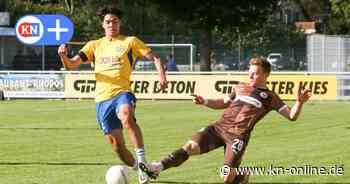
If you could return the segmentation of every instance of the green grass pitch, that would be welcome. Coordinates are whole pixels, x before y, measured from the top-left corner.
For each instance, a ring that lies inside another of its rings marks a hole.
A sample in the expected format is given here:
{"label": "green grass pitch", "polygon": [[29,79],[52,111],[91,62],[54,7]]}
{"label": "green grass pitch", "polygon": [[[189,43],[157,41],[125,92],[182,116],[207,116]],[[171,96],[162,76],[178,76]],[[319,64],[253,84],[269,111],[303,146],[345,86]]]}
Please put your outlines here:
{"label": "green grass pitch", "polygon": [[[0,102],[0,184],[103,184],[106,171],[111,165],[122,164],[112,152],[110,147],[106,142],[96,122],[94,104],[91,100],[15,100]],[[344,169],[344,175],[332,176],[306,175],[302,176],[288,175],[267,175],[261,176],[255,175],[250,177],[251,183],[345,183],[350,181],[350,101],[330,102],[314,101],[305,105],[297,122],[289,122],[273,111],[257,124],[253,133],[243,161],[243,166],[252,166],[265,167],[272,166],[289,167],[310,165],[316,167],[325,167],[338,166]],[[188,140],[196,131],[219,118],[222,111],[209,109],[201,106],[197,106],[188,101],[138,101],[136,113],[138,121],[143,130],[147,157],[149,161],[156,161],[180,146]],[[222,166],[223,158],[223,149],[218,149],[208,154],[192,157],[181,167],[170,169],[163,173],[155,183],[165,184],[169,183],[188,184],[210,184],[223,183],[218,174],[218,169]],[[136,173],[131,173],[132,184],[137,184]],[[127,146],[132,149],[129,141]]]}

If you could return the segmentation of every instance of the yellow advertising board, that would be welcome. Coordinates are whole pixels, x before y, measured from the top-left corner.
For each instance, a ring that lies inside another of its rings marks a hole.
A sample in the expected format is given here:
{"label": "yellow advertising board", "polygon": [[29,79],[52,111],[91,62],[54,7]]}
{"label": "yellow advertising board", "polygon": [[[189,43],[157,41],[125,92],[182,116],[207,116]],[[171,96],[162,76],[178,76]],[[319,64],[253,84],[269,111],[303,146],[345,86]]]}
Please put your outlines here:
{"label": "yellow advertising board", "polygon": [[94,95],[96,84],[95,78],[93,74],[69,74],[65,75],[65,98],[94,98]]}
{"label": "yellow advertising board", "polygon": [[[159,85],[159,75],[132,75],[132,89],[138,99],[191,99],[191,94],[196,94],[204,96],[207,98],[220,98],[227,94],[231,93],[235,85],[236,85],[240,82],[249,82],[248,76],[238,75],[167,75],[168,86],[165,90],[160,90]],[[274,91],[283,99],[295,99],[297,92],[299,88],[310,88],[313,94],[312,99],[329,100],[335,100],[337,95],[337,83],[336,76],[325,76],[287,75],[275,75],[270,77],[267,84],[268,88]],[[78,75],[68,74],[65,79],[65,98],[93,98],[96,84],[93,74]]]}
{"label": "yellow advertising board", "polygon": [[275,92],[283,99],[295,99],[297,93],[299,88],[303,88],[310,89],[312,93],[311,99],[326,100],[336,100],[337,94],[337,83],[336,76],[320,75],[315,75],[311,76],[307,75],[272,75],[269,79],[267,85],[269,89]]}
{"label": "yellow advertising board", "polygon": [[221,98],[223,94],[231,92],[234,85],[235,85],[244,78],[237,76],[227,76],[205,75],[171,75],[167,76],[168,83],[168,87],[164,90],[159,90],[159,77],[156,75],[152,76],[150,75],[142,76],[136,75],[132,78],[133,80],[133,84],[132,88],[137,97],[142,98],[149,99],[191,99],[191,94],[196,94],[205,96],[209,98]]}

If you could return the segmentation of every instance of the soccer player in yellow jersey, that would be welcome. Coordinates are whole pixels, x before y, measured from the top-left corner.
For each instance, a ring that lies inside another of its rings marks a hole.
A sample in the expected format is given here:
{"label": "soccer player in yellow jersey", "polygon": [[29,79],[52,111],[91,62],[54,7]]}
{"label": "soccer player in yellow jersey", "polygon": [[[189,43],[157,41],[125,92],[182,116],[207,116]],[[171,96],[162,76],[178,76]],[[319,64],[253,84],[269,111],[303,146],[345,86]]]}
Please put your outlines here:
{"label": "soccer player in yellow jersey", "polygon": [[[97,12],[102,21],[102,26],[105,32],[105,36],[97,40],[90,41],[81,49],[77,55],[71,58],[67,57],[67,49],[65,45],[61,45],[58,49],[58,53],[66,69],[70,70],[74,69],[82,63],[91,63],[94,59],[95,63],[96,93],[95,96],[97,119],[101,128],[104,133],[107,140],[112,146],[113,149],[124,163],[139,170],[139,183],[149,183],[149,177],[139,169],[139,163],[146,163],[144,147],[141,129],[138,125],[134,116],[135,105],[136,97],[132,94],[130,84],[131,86],[130,78],[136,59],[142,56],[154,61],[156,68],[160,75],[160,86],[162,89],[166,88],[167,82],[163,66],[160,58],[151,51],[142,41],[135,37],[121,35],[120,30],[122,14],[121,10],[115,7],[107,6],[102,8]],[[130,151],[126,148],[122,132],[122,128],[127,129],[129,137],[135,149],[137,159],[136,161]]]}

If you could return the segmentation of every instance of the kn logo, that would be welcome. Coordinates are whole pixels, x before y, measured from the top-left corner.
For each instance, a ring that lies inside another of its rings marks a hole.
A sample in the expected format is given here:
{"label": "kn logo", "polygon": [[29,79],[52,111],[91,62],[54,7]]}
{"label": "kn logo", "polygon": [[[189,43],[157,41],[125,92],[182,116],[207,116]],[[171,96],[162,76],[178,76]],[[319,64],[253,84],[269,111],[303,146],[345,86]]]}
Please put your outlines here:
{"label": "kn logo", "polygon": [[44,30],[43,29],[43,25],[42,23],[37,17],[33,16],[25,16],[18,21],[16,25],[16,34],[18,39],[22,42],[28,44],[33,44],[37,42],[42,38]]}
{"label": "kn logo", "polygon": [[62,15],[26,15],[21,18],[17,21],[15,29],[18,40],[25,44],[34,45],[59,45],[65,43],[69,41],[73,35],[74,27],[70,19]]}

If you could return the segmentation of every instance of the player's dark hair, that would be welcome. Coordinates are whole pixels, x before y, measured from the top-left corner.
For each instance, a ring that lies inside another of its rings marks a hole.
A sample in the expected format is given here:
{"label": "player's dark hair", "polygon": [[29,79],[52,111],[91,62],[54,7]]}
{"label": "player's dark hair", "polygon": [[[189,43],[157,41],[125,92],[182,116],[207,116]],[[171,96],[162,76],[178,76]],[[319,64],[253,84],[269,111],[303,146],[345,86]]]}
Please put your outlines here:
{"label": "player's dark hair", "polygon": [[105,15],[110,14],[117,16],[120,19],[122,19],[123,15],[122,9],[121,11],[120,9],[116,7],[111,5],[106,5],[108,6],[104,6],[98,9],[97,14],[99,17],[101,21],[103,21],[105,16]]}
{"label": "player's dark hair", "polygon": [[266,73],[270,73],[271,71],[271,65],[267,60],[265,57],[259,56],[257,57],[255,57],[250,60],[250,65],[256,65],[261,66],[265,74]]}

